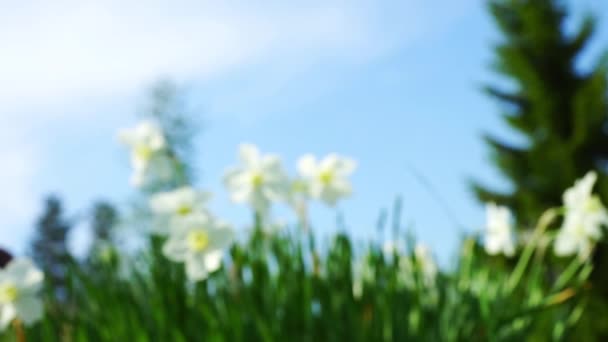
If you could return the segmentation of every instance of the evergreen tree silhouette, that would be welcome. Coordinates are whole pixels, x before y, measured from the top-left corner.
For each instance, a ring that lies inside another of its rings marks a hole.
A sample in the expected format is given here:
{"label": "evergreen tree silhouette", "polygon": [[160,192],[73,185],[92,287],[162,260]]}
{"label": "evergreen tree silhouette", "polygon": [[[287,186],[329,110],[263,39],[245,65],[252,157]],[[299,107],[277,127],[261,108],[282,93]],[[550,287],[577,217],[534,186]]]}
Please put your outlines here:
{"label": "evergreen tree silhouette", "polygon": [[61,200],[57,196],[51,195],[45,201],[45,205],[43,213],[37,221],[35,235],[31,243],[30,252],[35,262],[45,273],[47,281],[54,290],[58,299],[62,299],[68,270],[68,265],[71,259],[67,243],[68,234],[71,228],[71,223],[66,219]]}
{"label": "evergreen tree silhouette", "polygon": [[596,25],[593,17],[585,17],[581,24],[569,35],[564,26],[568,14],[562,0],[491,0],[488,6],[504,38],[495,49],[496,60],[493,69],[509,81],[510,86],[488,86],[485,91],[502,105],[504,121],[513,129],[526,139],[524,144],[519,144],[491,135],[486,135],[486,140],[490,148],[494,164],[511,184],[511,190],[501,192],[475,182],[473,187],[478,198],[484,202],[495,202],[512,208],[519,223],[523,225],[532,225],[542,212],[548,208],[560,205],[563,191],[590,170],[597,170],[600,174],[598,188],[604,200],[608,199],[605,172],[608,159],[608,86],[606,76],[608,65],[606,60],[602,59],[588,70],[583,71],[578,65],[578,60],[593,35]]}
{"label": "evergreen tree silhouette", "polygon": [[118,220],[118,213],[115,207],[111,203],[104,201],[99,201],[94,204],[91,213],[91,224],[92,242],[90,252],[89,250],[88,262],[94,264],[100,258],[102,258],[115,248],[115,238],[114,229]]}

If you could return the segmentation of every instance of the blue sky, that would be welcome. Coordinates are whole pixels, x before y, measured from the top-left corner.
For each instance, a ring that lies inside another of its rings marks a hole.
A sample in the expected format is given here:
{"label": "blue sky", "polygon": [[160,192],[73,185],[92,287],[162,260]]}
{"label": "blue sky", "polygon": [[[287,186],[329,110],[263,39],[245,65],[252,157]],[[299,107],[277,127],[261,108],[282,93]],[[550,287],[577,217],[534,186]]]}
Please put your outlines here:
{"label": "blue sky", "polygon": [[[375,237],[375,223],[381,208],[390,207],[397,194],[404,199],[404,222],[412,224],[419,239],[432,246],[440,258],[446,259],[455,249],[461,227],[472,232],[484,225],[483,208],[471,197],[466,181],[472,177],[500,186],[505,185],[488,162],[487,150],[480,139],[483,131],[513,137],[500,122],[497,105],[480,93],[479,86],[496,78],[488,71],[492,58],[491,44],[497,41],[497,33],[480,0],[345,1],[272,2],[237,2],[163,1],[131,2],[127,6],[118,1],[82,2],[64,0],[52,2],[30,1],[6,6],[0,13],[0,70],[5,88],[0,95],[0,158],[6,166],[0,170],[0,188],[6,191],[0,198],[0,244],[22,253],[30,234],[44,194],[58,192],[72,213],[86,209],[93,199],[106,198],[123,205],[136,192],[128,186],[129,170],[125,152],[115,141],[115,130],[133,124],[144,99],[145,88],[154,80],[168,75],[187,87],[190,98],[206,128],[198,143],[197,165],[201,171],[199,186],[215,192],[212,208],[219,214],[242,225],[247,209],[231,204],[219,183],[224,170],[235,161],[238,143],[255,142],[264,151],[279,153],[290,170],[300,154],[337,152],[357,159],[360,167],[353,179],[356,195],[339,206],[352,233],[361,239]],[[335,212],[319,206],[312,209],[318,230],[333,231]],[[586,0],[573,2],[576,15],[588,10],[608,14],[608,4]],[[587,63],[603,42],[608,42],[607,21],[582,64]],[[74,239],[77,249],[84,243],[77,230]]]}

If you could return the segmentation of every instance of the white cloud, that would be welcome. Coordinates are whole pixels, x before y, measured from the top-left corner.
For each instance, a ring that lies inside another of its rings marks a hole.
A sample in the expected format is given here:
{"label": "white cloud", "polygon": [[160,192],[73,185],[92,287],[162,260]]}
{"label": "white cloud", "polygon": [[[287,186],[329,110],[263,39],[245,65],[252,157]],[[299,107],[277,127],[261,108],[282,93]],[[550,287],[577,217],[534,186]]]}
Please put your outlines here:
{"label": "white cloud", "polygon": [[[407,41],[436,26],[442,26],[442,8],[462,8],[465,0],[455,1],[435,7],[434,1],[411,0],[399,5],[386,3],[357,1],[264,2],[259,4],[210,1],[60,1],[24,1],[12,6],[4,4],[0,17],[0,74],[6,87],[0,94],[0,103],[12,110],[31,103],[57,102],[63,97],[87,93],[116,93],[137,88],[163,74],[183,78],[210,78],[268,59],[288,57],[299,63],[330,58],[354,59],[380,53],[398,42]],[[430,9],[440,14],[431,24]]]}
{"label": "white cloud", "polygon": [[250,64],[274,54],[322,51],[331,47],[335,50],[356,43],[349,40],[365,34],[357,12],[348,8],[322,4],[301,8],[236,6],[232,7],[223,6],[216,2],[194,2],[180,6],[177,2],[138,2],[140,6],[126,5],[120,2],[54,1],[36,3],[29,6],[19,6],[0,13],[0,75],[7,86],[0,96],[0,102],[9,107],[22,105],[27,97],[41,101],[52,101],[59,97],[87,92],[118,92],[138,87],[161,75],[171,75],[180,78],[190,77],[207,78]]}

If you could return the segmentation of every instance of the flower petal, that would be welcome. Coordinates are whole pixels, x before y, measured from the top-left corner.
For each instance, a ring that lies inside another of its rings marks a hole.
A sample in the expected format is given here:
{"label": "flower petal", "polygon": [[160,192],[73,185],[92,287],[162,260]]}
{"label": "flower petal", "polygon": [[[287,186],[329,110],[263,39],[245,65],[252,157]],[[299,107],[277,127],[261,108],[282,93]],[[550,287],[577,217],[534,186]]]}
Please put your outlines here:
{"label": "flower petal", "polygon": [[29,296],[18,298],[18,300],[15,303],[15,308],[17,313],[17,317],[24,322],[25,325],[30,325],[41,319],[43,315],[43,306],[41,300]]}
{"label": "flower petal", "polygon": [[15,318],[16,316],[16,312],[15,308],[13,304],[0,304],[0,331],[2,331],[6,329],[9,325]]}
{"label": "flower petal", "polygon": [[576,252],[578,243],[576,237],[573,236],[562,230],[557,236],[554,245],[554,251],[557,256],[568,256],[573,254]]}
{"label": "flower petal", "polygon": [[19,258],[12,261],[7,265],[4,271],[6,277],[10,278],[14,281],[16,286],[21,289],[30,292],[38,291],[42,284],[44,278],[44,274],[36,268],[32,261],[26,258]]}
{"label": "flower petal", "polygon": [[220,268],[222,260],[223,254],[221,250],[217,250],[205,254],[204,261],[205,266],[208,273],[209,272],[210,273],[215,271]]}
{"label": "flower petal", "polygon": [[500,253],[501,247],[501,241],[493,236],[486,236],[485,240],[484,247],[486,251],[489,255],[496,255]]}
{"label": "flower petal", "polygon": [[177,206],[176,196],[173,195],[173,193],[159,193],[152,196],[149,202],[150,207],[154,213],[166,214],[171,213],[175,211]]}
{"label": "flower petal", "polygon": [[302,177],[306,177],[307,178],[312,177],[316,174],[317,170],[317,166],[316,159],[313,155],[309,154],[307,154],[303,156],[298,160],[297,167],[298,171]]}
{"label": "flower petal", "polygon": [[173,236],[167,240],[163,246],[163,254],[170,260],[178,262],[182,262],[186,260],[189,252],[187,244],[185,238],[183,239],[177,238]]}
{"label": "flower petal", "polygon": [[186,273],[189,279],[193,281],[202,281],[208,277],[208,272],[205,263],[206,259],[205,258],[206,255],[203,253],[198,253],[194,254],[189,254],[186,260]]}

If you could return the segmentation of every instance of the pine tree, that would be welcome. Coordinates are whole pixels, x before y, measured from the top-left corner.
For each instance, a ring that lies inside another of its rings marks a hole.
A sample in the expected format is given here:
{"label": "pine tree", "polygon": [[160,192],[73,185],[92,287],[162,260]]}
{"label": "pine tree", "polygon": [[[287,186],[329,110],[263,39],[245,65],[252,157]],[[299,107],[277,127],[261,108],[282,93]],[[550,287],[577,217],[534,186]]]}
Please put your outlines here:
{"label": "pine tree", "polygon": [[195,151],[194,145],[200,126],[196,116],[189,105],[186,90],[178,85],[173,81],[168,79],[164,79],[158,81],[151,86],[147,102],[140,115],[145,118],[154,120],[160,124],[167,139],[171,154],[175,162],[175,171],[177,178],[174,184],[170,184],[169,188],[191,184],[195,179],[195,173],[193,156]]}
{"label": "pine tree", "polygon": [[67,243],[67,238],[72,224],[64,217],[64,211],[61,200],[55,196],[50,196],[46,199],[44,211],[37,223],[36,228],[36,234],[31,243],[31,253],[33,258],[36,263],[45,273],[47,279],[57,291],[56,295],[60,298],[62,290],[65,285],[65,280],[67,272],[67,266],[71,259]]}
{"label": "pine tree", "polygon": [[595,169],[600,173],[599,188],[604,200],[608,199],[605,168],[608,157],[608,134],[606,129],[608,122],[608,88],[606,77],[608,63],[604,60],[597,63],[589,70],[581,70],[578,60],[592,37],[595,29],[595,20],[588,15],[573,32],[567,32],[565,25],[567,11],[563,2],[556,0],[491,0],[489,8],[503,36],[503,40],[495,49],[496,59],[494,69],[507,79],[509,86],[488,86],[485,91],[502,105],[504,121],[527,140],[521,145],[490,135],[485,136],[491,150],[494,163],[511,184],[511,190],[502,192],[475,183],[473,187],[478,198],[484,202],[494,202],[509,206],[514,212],[518,222],[524,226],[533,224],[540,214],[549,207],[560,205],[562,192],[588,171]]}
{"label": "pine tree", "polygon": [[109,260],[115,251],[115,234],[114,230],[118,220],[118,213],[114,206],[108,202],[100,201],[93,205],[91,216],[91,221],[90,226],[92,237],[92,243],[89,250],[87,262],[91,265],[95,265],[98,260]]}
{"label": "pine tree", "polygon": [[[500,192],[476,183],[472,187],[481,202],[495,202],[511,208],[521,228],[532,227],[545,209],[561,205],[563,191],[590,170],[597,170],[599,178],[596,189],[604,203],[608,203],[608,179],[607,175],[608,147],[608,60],[600,58],[592,67],[583,69],[578,61],[595,33],[596,21],[588,15],[571,31],[566,29],[567,9],[563,1],[555,0],[490,0],[489,8],[502,34],[503,40],[495,49],[496,59],[494,69],[508,81],[501,86],[488,86],[485,91],[502,105],[504,121],[526,141],[519,144],[491,135],[485,137],[490,148],[494,164],[511,184],[511,190]],[[608,265],[608,249],[604,243],[597,248],[593,260],[596,271],[592,274],[593,294],[583,317],[579,322],[577,340],[606,340],[608,333],[604,320],[608,312],[608,277],[604,271]]]}
{"label": "pine tree", "polygon": [[93,235],[93,244],[98,243],[112,243],[114,238],[113,229],[116,224],[118,218],[118,214],[114,206],[107,202],[101,201],[94,204],[92,212],[92,222],[91,226]]}

